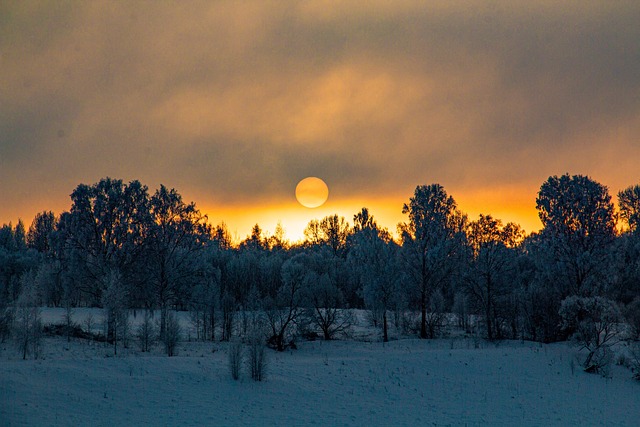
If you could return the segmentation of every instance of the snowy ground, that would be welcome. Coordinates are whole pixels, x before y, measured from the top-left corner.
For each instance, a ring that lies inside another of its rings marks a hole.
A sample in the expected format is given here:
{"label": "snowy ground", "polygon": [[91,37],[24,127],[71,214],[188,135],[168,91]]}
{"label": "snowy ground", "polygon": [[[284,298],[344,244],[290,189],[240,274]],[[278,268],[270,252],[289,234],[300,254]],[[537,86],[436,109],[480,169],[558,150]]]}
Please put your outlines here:
{"label": "snowy ground", "polygon": [[[168,358],[157,351],[149,355],[130,350],[114,358],[112,349],[77,339],[68,344],[64,338],[46,338],[43,359],[23,361],[11,345],[2,345],[0,352],[0,425],[17,426],[212,425],[385,425],[637,425],[640,414],[640,384],[632,380],[630,370],[614,365],[609,379],[582,372],[576,359],[576,349],[565,344],[541,345],[536,343],[504,342],[497,345],[466,339],[419,340],[403,339],[389,343],[349,341],[301,342],[298,349],[282,353],[268,351],[269,363],[266,382],[252,382],[245,373],[238,382],[231,380],[227,364],[226,345],[222,343],[180,343],[178,357]],[[47,312],[45,318],[57,317],[56,313]]]}

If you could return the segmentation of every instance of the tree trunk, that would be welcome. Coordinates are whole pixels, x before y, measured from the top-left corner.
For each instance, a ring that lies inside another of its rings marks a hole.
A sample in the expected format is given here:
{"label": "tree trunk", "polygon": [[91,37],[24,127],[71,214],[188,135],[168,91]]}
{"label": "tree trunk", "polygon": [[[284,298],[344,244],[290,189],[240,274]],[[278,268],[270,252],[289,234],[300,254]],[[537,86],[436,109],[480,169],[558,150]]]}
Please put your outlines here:
{"label": "tree trunk", "polygon": [[383,312],[383,342],[388,342],[388,335],[387,316],[387,312],[386,307]]}
{"label": "tree trunk", "polygon": [[489,341],[492,341],[494,337],[493,330],[492,314],[491,305],[492,298],[491,285],[491,280],[489,276],[486,283],[487,289],[486,314],[487,337]]}
{"label": "tree trunk", "polygon": [[490,305],[487,301],[486,313],[485,314],[486,319],[487,335],[488,340],[491,341],[493,340],[493,334],[492,317]]}
{"label": "tree trunk", "polygon": [[421,303],[421,325],[420,338],[425,339],[427,338],[427,327],[426,323],[427,313],[426,298],[423,296]]}

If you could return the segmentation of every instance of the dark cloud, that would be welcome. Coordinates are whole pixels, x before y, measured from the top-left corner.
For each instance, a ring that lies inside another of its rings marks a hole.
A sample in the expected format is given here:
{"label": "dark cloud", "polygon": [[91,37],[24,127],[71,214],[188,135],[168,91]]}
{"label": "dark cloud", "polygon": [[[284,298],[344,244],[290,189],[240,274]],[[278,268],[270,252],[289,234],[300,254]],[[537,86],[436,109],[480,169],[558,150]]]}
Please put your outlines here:
{"label": "dark cloud", "polygon": [[[34,200],[66,199],[76,184],[110,176],[141,180],[153,188],[161,182],[214,200],[218,204],[283,199],[299,179],[310,174],[325,177],[335,195],[396,195],[415,185],[438,181],[464,192],[509,184],[535,189],[548,175],[566,172],[597,174],[612,187],[632,184],[639,179],[635,171],[640,149],[636,143],[640,112],[640,4],[633,1],[605,2],[432,2],[400,1],[343,2],[323,1],[295,2],[248,1],[242,2],[145,3],[93,2],[4,3],[0,8],[0,190],[0,223],[33,212]],[[622,162],[614,161],[617,152],[626,153]]]}

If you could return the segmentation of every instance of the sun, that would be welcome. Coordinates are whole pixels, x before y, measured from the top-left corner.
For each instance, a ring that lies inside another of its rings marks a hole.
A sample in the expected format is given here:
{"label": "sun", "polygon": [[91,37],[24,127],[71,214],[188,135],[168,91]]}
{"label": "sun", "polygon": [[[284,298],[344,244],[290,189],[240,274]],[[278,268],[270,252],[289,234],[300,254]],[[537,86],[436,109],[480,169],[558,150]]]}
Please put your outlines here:
{"label": "sun", "polygon": [[295,192],[296,198],[300,204],[308,208],[316,208],[322,206],[326,201],[329,194],[329,190],[327,184],[322,179],[315,177],[306,177],[297,184]]}

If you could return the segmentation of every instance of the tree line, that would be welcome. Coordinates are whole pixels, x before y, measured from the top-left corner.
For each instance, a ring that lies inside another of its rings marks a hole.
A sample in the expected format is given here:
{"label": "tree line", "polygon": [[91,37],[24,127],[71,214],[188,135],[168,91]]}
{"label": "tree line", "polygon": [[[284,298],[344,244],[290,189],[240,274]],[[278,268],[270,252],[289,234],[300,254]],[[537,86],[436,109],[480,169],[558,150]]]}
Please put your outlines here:
{"label": "tree line", "polygon": [[117,340],[119,316],[131,310],[160,310],[159,335],[171,330],[171,310],[190,310],[200,339],[215,340],[250,335],[259,323],[272,347],[282,350],[290,343],[293,335],[329,339],[351,328],[350,308],[365,309],[386,342],[391,324],[406,333],[425,338],[436,338],[453,316],[461,328],[476,329],[489,340],[512,338],[549,342],[565,340],[588,325],[602,324],[602,318],[628,322],[636,339],[640,330],[640,184],[618,192],[617,210],[607,187],[584,175],[550,176],[541,186],[535,202],[543,229],[526,235],[519,225],[483,214],[469,219],[440,184],[419,185],[402,210],[407,219],[398,225],[398,238],[379,225],[366,207],[348,220],[335,214],[308,223],[301,243],[289,244],[281,227],[268,237],[256,224],[248,237],[235,245],[224,223],[212,226],[193,202],[185,202],[177,191],[162,186],[153,193],[140,182],[105,178],[92,185],[79,184],[72,193],[70,210],[57,216],[49,211],[38,213],[27,230],[22,221],[0,227],[0,306],[5,314],[26,301],[28,306],[101,307],[108,311],[110,339]]}

